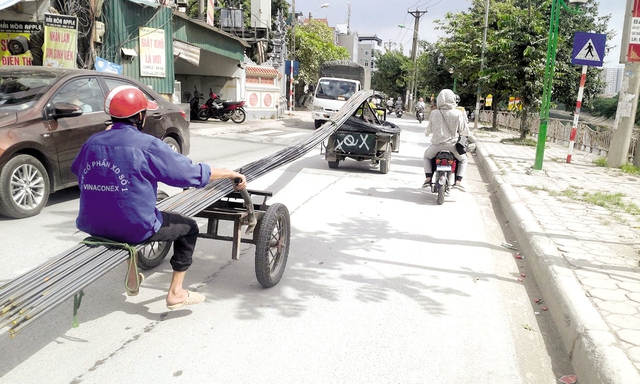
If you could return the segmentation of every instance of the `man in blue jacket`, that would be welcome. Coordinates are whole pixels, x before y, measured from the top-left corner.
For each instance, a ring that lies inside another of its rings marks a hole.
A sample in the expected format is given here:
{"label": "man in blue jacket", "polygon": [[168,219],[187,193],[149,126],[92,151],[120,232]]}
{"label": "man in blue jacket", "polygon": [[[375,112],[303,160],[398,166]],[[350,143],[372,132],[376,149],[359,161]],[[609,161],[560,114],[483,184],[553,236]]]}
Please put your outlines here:
{"label": "man in blue jacket", "polygon": [[[158,109],[157,103],[148,100],[142,91],[132,86],[121,86],[113,89],[106,98],[104,109],[112,118],[113,124],[109,129],[91,136],[84,145],[72,165],[72,170],[77,177],[80,189],[80,208],[76,224],[79,229],[92,235],[126,243],[136,243],[158,241],[173,241],[174,254],[171,259],[173,274],[166,300],[168,309],[176,309],[186,305],[201,303],[205,298],[202,294],[185,290],[183,284],[186,271],[191,264],[199,229],[195,219],[173,212],[161,212],[156,207],[158,182],[177,187],[203,187],[210,181],[226,178],[240,180],[234,187],[238,190],[246,188],[246,176],[234,171],[222,169],[213,169],[205,163],[193,164],[190,159],[174,151],[164,142],[152,136],[140,132],[144,124],[147,112]],[[134,268],[130,268],[126,284],[128,296],[136,295],[143,275],[137,276]]]}

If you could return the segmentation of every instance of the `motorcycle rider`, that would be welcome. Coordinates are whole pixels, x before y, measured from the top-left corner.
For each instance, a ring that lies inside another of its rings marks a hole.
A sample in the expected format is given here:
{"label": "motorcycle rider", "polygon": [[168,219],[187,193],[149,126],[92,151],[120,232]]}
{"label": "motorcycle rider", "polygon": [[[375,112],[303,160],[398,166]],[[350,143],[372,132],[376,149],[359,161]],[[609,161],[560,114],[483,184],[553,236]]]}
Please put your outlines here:
{"label": "motorcycle rider", "polygon": [[415,106],[416,114],[416,118],[418,114],[418,113],[422,112],[424,114],[426,106],[426,105],[422,97],[421,96]]}
{"label": "motorcycle rider", "polygon": [[464,191],[465,188],[462,182],[467,166],[467,158],[466,154],[461,154],[456,150],[455,145],[459,136],[467,137],[470,133],[466,116],[464,112],[457,108],[458,97],[449,89],[444,89],[437,95],[437,108],[432,111],[429,118],[430,122],[425,131],[425,136],[433,135],[431,141],[431,145],[424,151],[423,163],[426,179],[421,188],[430,187],[433,173],[432,164],[432,159],[442,150],[447,150],[454,154],[458,162],[457,172],[454,187]]}
{"label": "motorcycle rider", "polygon": [[388,99],[386,103],[387,107],[388,113],[391,113],[393,110],[394,106],[394,102],[392,97]]}
{"label": "motorcycle rider", "polygon": [[[146,242],[173,241],[173,255],[170,261],[173,271],[170,286],[165,300],[168,309],[174,309],[203,302],[205,298],[202,294],[184,289],[183,284],[186,271],[190,266],[199,230],[197,222],[193,218],[174,212],[161,212],[156,207],[158,182],[178,187],[204,187],[210,181],[222,179],[239,180],[233,185],[236,190],[246,189],[246,177],[238,172],[222,169],[213,169],[206,163],[193,164],[189,158],[174,151],[163,141],[141,132],[148,112],[159,108],[155,102],[149,101],[141,90],[132,86],[118,86],[107,95],[103,110],[112,117],[112,128],[92,135],[82,147],[71,167],[72,172],[77,176],[80,189],[79,213],[76,222],[78,229],[95,236],[118,242],[136,244]],[[129,296],[137,295],[144,275],[136,272],[135,263],[130,262],[125,287]]]}
{"label": "motorcycle rider", "polygon": [[398,98],[395,103],[395,107],[396,117],[398,114],[398,112],[402,113],[404,104],[401,97],[398,97]]}

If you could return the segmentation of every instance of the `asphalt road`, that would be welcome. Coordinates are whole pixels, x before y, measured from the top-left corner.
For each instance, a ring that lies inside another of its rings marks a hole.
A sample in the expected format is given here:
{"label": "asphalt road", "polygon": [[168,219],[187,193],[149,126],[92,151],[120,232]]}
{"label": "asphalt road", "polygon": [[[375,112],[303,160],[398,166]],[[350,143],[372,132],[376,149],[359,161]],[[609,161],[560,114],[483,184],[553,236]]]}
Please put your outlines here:
{"label": "asphalt road", "polygon": [[[128,299],[123,290],[124,265],[87,288],[79,314],[80,328],[71,328],[72,302],[64,303],[14,339],[0,338],[0,383],[204,382],[209,383],[552,383],[573,372],[548,315],[531,302],[539,294],[527,268],[501,245],[513,237],[471,156],[467,177],[468,192],[453,191],[442,206],[437,206],[435,196],[419,188],[423,181],[421,156],[427,144],[422,126],[407,115],[396,122],[402,125],[400,153],[393,153],[390,174],[384,175],[367,163],[348,160],[331,170],[318,150],[253,182],[249,188],[273,191],[271,202],[285,203],[291,214],[292,232],[289,259],[283,279],[274,288],[264,289],[256,282],[253,263],[254,245],[243,244],[240,261],[230,260],[230,243],[205,239],[198,242],[194,263],[187,274],[186,285],[208,296],[206,303],[176,311],[168,311],[163,303],[171,272],[168,261],[149,272],[138,296]],[[77,189],[71,189],[55,197],[42,214],[32,219],[0,221],[3,234],[1,283],[71,247],[84,237],[73,225],[77,209]],[[296,127],[248,129],[235,126],[232,133],[210,122],[210,129],[194,129],[191,158],[195,161],[206,161],[217,167],[234,168],[276,151],[313,130],[312,122],[301,121]]]}

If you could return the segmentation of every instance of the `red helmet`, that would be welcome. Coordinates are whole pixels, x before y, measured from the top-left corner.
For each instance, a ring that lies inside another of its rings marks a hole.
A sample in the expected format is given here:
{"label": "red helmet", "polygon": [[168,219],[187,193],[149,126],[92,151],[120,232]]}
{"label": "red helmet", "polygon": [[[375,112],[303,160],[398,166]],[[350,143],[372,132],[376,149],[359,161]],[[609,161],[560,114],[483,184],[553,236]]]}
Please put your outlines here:
{"label": "red helmet", "polygon": [[135,115],[143,111],[148,110],[152,111],[158,109],[158,105],[154,101],[149,101],[141,90],[133,86],[123,85],[124,86],[119,86],[110,91],[106,98],[104,108],[106,113],[115,118],[127,118]]}

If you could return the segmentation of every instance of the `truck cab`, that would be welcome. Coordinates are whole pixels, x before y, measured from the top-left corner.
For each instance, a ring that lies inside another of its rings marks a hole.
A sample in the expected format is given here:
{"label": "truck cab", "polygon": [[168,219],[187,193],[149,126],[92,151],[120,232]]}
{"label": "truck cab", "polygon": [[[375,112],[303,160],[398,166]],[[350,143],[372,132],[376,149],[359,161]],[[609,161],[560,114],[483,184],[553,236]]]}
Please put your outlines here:
{"label": "truck cab", "polygon": [[361,81],[349,79],[328,77],[321,77],[315,88],[313,103],[312,116],[315,124],[315,128],[319,128],[325,122],[331,119],[352,95],[362,89]]}

